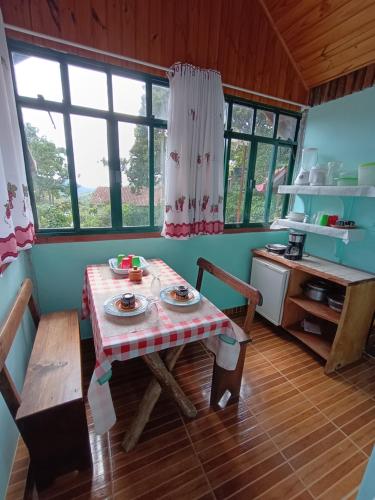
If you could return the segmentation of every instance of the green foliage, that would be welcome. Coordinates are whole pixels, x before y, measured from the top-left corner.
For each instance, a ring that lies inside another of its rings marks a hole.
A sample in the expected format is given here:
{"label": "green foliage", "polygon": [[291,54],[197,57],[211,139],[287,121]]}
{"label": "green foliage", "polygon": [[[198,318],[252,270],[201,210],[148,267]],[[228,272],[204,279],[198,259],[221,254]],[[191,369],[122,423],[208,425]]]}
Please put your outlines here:
{"label": "green foliage", "polygon": [[42,228],[63,228],[72,226],[72,215],[70,198],[68,170],[66,160],[65,149],[58,147],[44,136],[40,135],[38,129],[27,122],[25,128],[25,133],[31,158],[30,159],[34,189],[34,193],[38,211],[39,226]]}

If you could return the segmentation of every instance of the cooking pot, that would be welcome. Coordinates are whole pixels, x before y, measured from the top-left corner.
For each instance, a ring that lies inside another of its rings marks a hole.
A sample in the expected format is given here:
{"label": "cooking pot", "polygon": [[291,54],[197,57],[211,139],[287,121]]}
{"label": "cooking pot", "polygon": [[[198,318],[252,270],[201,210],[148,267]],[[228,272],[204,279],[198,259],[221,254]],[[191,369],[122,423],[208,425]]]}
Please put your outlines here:
{"label": "cooking pot", "polygon": [[323,302],[327,300],[327,295],[329,287],[325,281],[321,280],[312,280],[314,281],[309,281],[305,283],[302,287],[306,296],[312,300],[320,302]]}

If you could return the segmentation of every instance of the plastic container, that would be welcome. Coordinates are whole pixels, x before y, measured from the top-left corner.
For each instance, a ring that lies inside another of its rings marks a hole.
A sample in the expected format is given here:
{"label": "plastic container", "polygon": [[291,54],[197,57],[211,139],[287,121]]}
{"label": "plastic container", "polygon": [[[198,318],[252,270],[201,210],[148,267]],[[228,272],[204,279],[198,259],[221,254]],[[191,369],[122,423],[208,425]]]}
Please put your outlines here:
{"label": "plastic container", "polygon": [[347,176],[340,176],[340,177],[337,182],[337,185],[340,186],[353,186],[358,185],[358,177],[346,175]]}
{"label": "plastic container", "polygon": [[373,163],[368,163],[362,164],[358,166],[358,185],[360,185],[375,186],[375,162],[371,162]]}
{"label": "plastic container", "polygon": [[327,185],[337,185],[337,182],[343,169],[343,162],[341,161],[330,161],[332,162],[328,162],[328,170],[327,181]]}
{"label": "plastic container", "polygon": [[310,171],[309,178],[309,184],[313,186],[322,186],[326,185],[327,179],[327,171],[328,173],[326,166],[315,166],[317,167],[313,167]]}

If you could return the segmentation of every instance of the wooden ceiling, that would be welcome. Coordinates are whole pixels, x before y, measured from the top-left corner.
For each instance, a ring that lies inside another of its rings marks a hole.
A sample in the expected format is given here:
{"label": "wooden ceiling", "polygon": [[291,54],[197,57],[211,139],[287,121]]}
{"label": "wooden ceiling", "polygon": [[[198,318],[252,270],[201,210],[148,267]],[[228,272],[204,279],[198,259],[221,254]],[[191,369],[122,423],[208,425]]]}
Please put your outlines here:
{"label": "wooden ceiling", "polygon": [[309,88],[317,86],[375,62],[375,0],[260,0],[268,11],[274,23],[275,27],[281,36],[293,58],[304,81]]}
{"label": "wooden ceiling", "polygon": [[[0,0],[5,22],[60,38],[165,66],[181,61],[219,70],[225,83],[302,103],[308,103],[309,89],[375,62],[375,0]],[[12,37],[92,57],[92,53],[71,49],[38,39],[9,32]],[[160,74],[158,70],[123,63],[124,66]],[[119,61],[97,56],[95,57],[119,65]],[[244,94],[249,99],[264,100]]]}
{"label": "wooden ceiling", "polygon": [[[176,61],[189,62],[196,65],[220,70],[223,82],[294,101],[308,103],[308,93],[293,63],[258,0],[0,0],[5,22],[61,38],[168,67]],[[31,39],[9,31],[12,38]],[[58,47],[53,44],[34,39],[36,43]],[[150,72],[149,68],[135,67]]]}

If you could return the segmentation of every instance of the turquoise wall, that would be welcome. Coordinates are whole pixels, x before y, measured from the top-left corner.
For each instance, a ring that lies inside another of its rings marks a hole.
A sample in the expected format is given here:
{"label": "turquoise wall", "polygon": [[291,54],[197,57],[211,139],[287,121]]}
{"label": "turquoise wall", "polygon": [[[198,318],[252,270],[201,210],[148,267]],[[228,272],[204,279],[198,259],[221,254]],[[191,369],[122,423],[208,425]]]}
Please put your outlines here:
{"label": "turquoise wall", "polygon": [[[317,147],[319,151],[319,163],[323,163],[333,160],[342,160],[347,171],[356,171],[358,165],[366,162],[375,161],[375,87],[371,88],[313,108],[309,111],[304,146],[309,147]],[[345,198],[318,196],[320,197],[303,197],[307,211],[312,214],[322,211],[343,216],[356,221],[358,225],[366,229],[366,235],[364,240],[346,245],[338,240],[322,236],[308,234],[306,244],[306,250],[316,255],[341,262],[346,265],[366,270],[375,273],[375,198]],[[302,207],[299,202],[297,206]]]}
{"label": "turquoise wall", "polygon": [[[196,262],[199,255],[215,263],[247,282],[250,274],[250,249],[260,247],[270,242],[286,242],[287,232],[254,232],[252,233],[228,234],[217,236],[202,236],[183,241],[168,240],[163,238],[97,241],[98,242],[45,244],[35,246],[32,251],[32,259],[37,273],[38,296],[42,311],[47,312],[68,308],[80,308],[84,270],[88,263],[103,263],[119,253],[131,253],[149,258],[157,257],[162,259],[192,284],[195,284],[197,272]],[[244,303],[243,298],[210,276],[206,276],[202,290],[205,295],[221,308],[235,307]],[[89,321],[82,321],[81,331],[84,338],[91,335]],[[124,289],[127,284],[124,279]]]}
{"label": "turquoise wall", "polygon": [[[35,330],[29,313],[27,311],[20,327],[7,360],[7,366],[18,389],[22,389],[23,381],[35,334]],[[17,429],[9,413],[2,396],[0,396],[0,487],[0,498],[4,498],[15,451],[18,435]],[[31,266],[29,260],[29,256],[25,252],[21,252],[19,258],[8,267],[0,279],[0,324],[2,323],[25,277],[31,276]]]}

